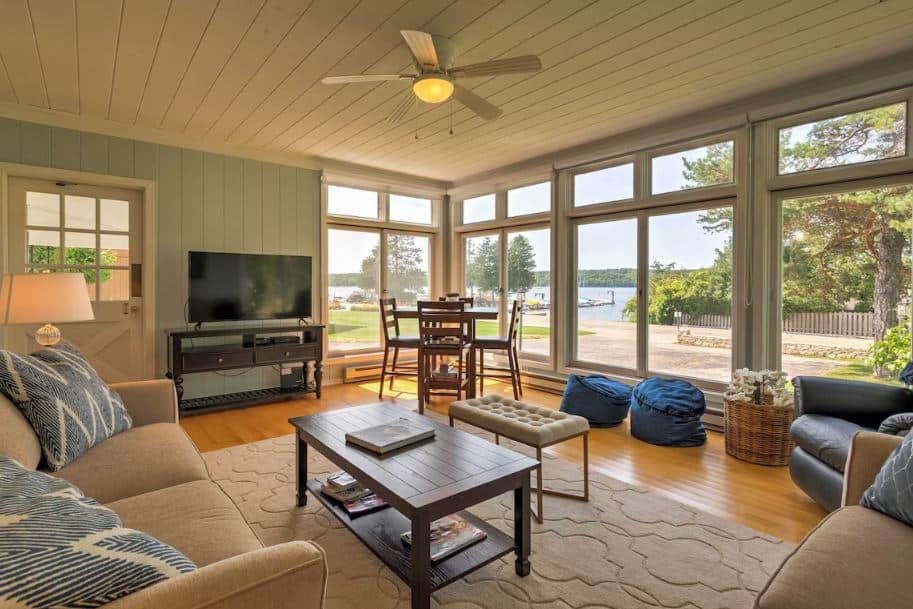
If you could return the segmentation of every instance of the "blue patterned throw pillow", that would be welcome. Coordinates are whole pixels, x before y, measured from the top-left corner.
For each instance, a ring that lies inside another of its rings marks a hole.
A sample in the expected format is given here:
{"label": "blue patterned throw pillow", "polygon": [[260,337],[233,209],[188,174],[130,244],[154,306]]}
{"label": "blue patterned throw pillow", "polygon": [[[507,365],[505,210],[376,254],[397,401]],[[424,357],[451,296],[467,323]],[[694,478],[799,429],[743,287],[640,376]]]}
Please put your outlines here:
{"label": "blue patterned throw pillow", "polygon": [[41,349],[28,357],[0,349],[0,391],[20,408],[36,432],[49,469],[57,471],[74,461],[94,445],[131,427],[132,421],[119,396],[109,388],[81,353],[69,343],[62,343],[52,348]]}
{"label": "blue patterned throw pillow", "polygon": [[891,453],[871,486],[865,492],[860,502],[862,506],[873,509],[913,526],[913,433],[906,436],[902,443]]}
{"label": "blue patterned throw pillow", "polygon": [[84,609],[98,607],[169,578],[195,570],[195,565],[180,552],[142,532],[125,528],[115,512],[99,504],[62,479],[25,468],[10,458],[0,455],[0,606],[27,609],[63,608]]}

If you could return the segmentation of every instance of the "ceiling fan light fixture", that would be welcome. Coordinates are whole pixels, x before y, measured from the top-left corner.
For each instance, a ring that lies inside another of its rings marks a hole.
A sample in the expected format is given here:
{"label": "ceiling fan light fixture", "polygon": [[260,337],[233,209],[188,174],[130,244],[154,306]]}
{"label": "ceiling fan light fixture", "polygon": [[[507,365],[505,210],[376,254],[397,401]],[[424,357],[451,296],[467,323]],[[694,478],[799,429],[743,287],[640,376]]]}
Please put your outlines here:
{"label": "ceiling fan light fixture", "polygon": [[452,95],[454,91],[454,86],[450,79],[445,76],[435,74],[416,78],[412,85],[413,91],[418,98],[426,103],[437,104],[447,101]]}

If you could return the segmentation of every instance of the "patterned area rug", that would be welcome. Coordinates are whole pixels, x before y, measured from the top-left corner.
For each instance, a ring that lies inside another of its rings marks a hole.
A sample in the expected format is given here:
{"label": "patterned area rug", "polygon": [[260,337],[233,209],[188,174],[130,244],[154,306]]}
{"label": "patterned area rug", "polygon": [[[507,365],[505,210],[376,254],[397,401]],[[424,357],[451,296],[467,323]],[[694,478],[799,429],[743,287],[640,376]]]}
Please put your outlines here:
{"label": "patterned area rug", "polygon": [[[450,609],[555,607],[636,609],[653,607],[716,609],[750,608],[758,591],[794,546],[775,538],[599,474],[592,474],[590,503],[545,496],[545,523],[532,523],[532,574],[524,579],[515,575],[512,553],[434,593],[437,606]],[[410,590],[343,526],[313,499],[303,508],[294,507],[294,439],[291,435],[204,454],[213,478],[231,496],[264,544],[271,545],[296,539],[317,541],[326,551],[330,570],[327,605],[331,609],[388,609],[409,607]],[[580,490],[583,475],[578,465],[546,454],[544,468],[548,487]],[[472,511],[508,533],[512,531],[512,493],[475,506]],[[313,450],[309,450],[309,472],[319,477],[337,469]]]}

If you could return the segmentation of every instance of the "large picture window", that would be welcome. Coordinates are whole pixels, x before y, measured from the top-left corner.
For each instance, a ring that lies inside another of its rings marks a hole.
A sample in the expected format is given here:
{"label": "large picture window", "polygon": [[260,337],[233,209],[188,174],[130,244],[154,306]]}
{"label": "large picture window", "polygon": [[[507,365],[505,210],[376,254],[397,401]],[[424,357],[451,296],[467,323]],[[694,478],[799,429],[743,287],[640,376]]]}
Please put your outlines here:
{"label": "large picture window", "polygon": [[785,198],[781,204],[782,249],[781,296],[782,323],[781,344],[782,368],[790,375],[816,375],[863,380],[893,379],[910,358],[911,254],[911,221],[913,217],[913,184],[903,183]]}
{"label": "large picture window", "polygon": [[381,262],[379,253],[381,241],[381,232],[335,228],[327,230],[328,272],[328,332],[330,352],[376,349],[380,349],[380,320],[378,302],[381,293],[380,276]]}
{"label": "large picture window", "polygon": [[575,277],[577,298],[574,309],[576,313],[576,360],[590,362],[610,367],[634,370],[637,365],[637,338],[636,315],[638,239],[637,222],[634,218],[578,224],[576,239],[577,247],[576,258],[577,272]]}
{"label": "large picture window", "polygon": [[[648,369],[652,372],[724,382],[730,378],[732,355],[731,339],[732,273],[732,208],[728,206],[703,210],[656,215],[649,218],[649,243],[648,250],[649,270],[647,311],[648,335]],[[637,311],[629,306],[627,313],[635,316]]]}

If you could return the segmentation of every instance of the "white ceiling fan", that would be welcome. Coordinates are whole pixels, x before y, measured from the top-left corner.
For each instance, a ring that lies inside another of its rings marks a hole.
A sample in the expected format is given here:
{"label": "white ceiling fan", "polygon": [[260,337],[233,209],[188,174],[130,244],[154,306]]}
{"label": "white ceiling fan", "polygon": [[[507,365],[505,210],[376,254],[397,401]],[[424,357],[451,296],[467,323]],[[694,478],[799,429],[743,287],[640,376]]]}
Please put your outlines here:
{"label": "white ceiling fan", "polygon": [[453,51],[451,41],[447,38],[413,30],[404,30],[400,31],[413,56],[418,74],[370,74],[324,77],[323,84],[343,84],[388,81],[410,81],[412,90],[393,111],[387,120],[392,124],[401,121],[415,105],[417,99],[433,104],[443,103],[452,97],[485,120],[496,120],[504,111],[454,81],[465,78],[541,71],[541,60],[535,55],[522,56],[452,67]]}

